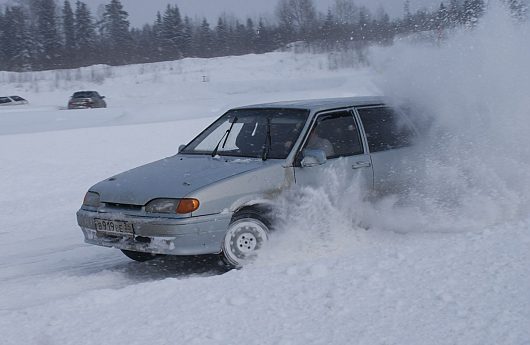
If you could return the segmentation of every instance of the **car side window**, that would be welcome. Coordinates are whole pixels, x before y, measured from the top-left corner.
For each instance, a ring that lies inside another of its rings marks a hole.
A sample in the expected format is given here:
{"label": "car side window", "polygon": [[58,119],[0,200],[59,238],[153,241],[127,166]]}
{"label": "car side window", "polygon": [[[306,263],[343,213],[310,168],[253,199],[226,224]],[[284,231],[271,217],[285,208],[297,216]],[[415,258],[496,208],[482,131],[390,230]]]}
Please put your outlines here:
{"label": "car side window", "polygon": [[414,135],[414,132],[400,114],[389,107],[373,107],[371,108],[359,108],[358,112],[362,122],[366,135],[370,152],[377,152],[402,147],[411,146]]}
{"label": "car side window", "polygon": [[311,130],[305,145],[304,149],[322,149],[326,154],[327,158],[335,158],[345,156],[350,156],[363,153],[363,149],[358,129],[352,114],[349,110],[338,112],[325,114],[318,117],[315,124]]}
{"label": "car side window", "polygon": [[4,104],[8,103],[12,102],[10,101],[12,100],[7,97],[0,97],[0,104]]}

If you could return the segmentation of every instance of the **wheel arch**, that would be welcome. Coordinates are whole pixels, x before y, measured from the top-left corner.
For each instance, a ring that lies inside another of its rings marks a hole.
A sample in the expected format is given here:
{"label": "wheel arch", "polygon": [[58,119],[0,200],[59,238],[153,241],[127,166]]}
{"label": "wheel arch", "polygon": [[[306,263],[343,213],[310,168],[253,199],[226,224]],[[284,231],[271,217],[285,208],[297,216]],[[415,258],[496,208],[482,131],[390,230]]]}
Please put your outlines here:
{"label": "wheel arch", "polygon": [[269,228],[272,222],[272,213],[273,207],[272,203],[268,202],[255,202],[257,203],[252,203],[240,205],[237,209],[233,211],[231,222],[237,219],[241,215],[247,213],[253,214],[267,221]]}

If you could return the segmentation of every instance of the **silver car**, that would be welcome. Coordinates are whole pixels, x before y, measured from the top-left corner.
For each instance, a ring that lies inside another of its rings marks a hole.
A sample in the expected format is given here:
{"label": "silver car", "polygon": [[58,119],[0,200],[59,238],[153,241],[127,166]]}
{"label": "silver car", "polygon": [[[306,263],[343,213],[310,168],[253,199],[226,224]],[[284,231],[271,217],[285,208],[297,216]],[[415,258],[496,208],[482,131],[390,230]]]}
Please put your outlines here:
{"label": "silver car", "polygon": [[25,99],[19,96],[13,95],[15,96],[6,96],[0,97],[0,106],[9,105],[23,105],[28,104],[28,101]]}
{"label": "silver car", "polygon": [[388,172],[412,142],[415,132],[407,118],[400,112],[385,105],[383,99],[374,97],[356,97],[284,102],[247,106],[229,110],[173,156],[116,175],[98,183],[89,189],[76,216],[87,243],[121,249],[126,256],[138,261],[145,261],[159,254],[178,255],[220,254],[225,263],[232,267],[238,267],[254,257],[274,229],[274,218],[271,213],[275,199],[282,191],[298,184],[305,185],[319,183],[321,170],[338,161],[353,175],[360,175],[370,188],[377,190],[390,189],[395,181]]}

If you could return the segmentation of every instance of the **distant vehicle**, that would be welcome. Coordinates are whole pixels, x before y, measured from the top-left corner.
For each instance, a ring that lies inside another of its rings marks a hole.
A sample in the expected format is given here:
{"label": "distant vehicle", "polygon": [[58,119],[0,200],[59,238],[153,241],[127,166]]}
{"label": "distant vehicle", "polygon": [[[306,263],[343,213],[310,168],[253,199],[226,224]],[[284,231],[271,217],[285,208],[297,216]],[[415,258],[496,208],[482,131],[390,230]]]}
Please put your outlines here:
{"label": "distant vehicle", "polygon": [[28,101],[25,99],[19,96],[15,96],[17,95],[13,96],[6,96],[0,97],[0,106],[9,105],[19,105],[28,104]]}
{"label": "distant vehicle", "polygon": [[101,96],[98,92],[94,91],[78,91],[73,94],[70,99],[68,103],[68,109],[76,109],[99,108],[105,108],[108,106],[104,100],[105,96]]}
{"label": "distant vehicle", "polygon": [[359,176],[369,189],[382,192],[402,183],[396,172],[400,163],[412,154],[409,149],[417,132],[404,113],[387,105],[381,97],[357,97],[273,103],[242,107],[229,110],[188,144],[179,148],[178,154],[116,175],[94,185],[87,192],[77,218],[87,243],[121,249],[126,256],[137,261],[149,260],[158,254],[177,255],[221,254],[221,259],[230,267],[240,267],[255,256],[274,228],[275,219],[270,207],[281,190],[294,186],[317,185],[327,178],[326,169],[336,163],[352,181]]}

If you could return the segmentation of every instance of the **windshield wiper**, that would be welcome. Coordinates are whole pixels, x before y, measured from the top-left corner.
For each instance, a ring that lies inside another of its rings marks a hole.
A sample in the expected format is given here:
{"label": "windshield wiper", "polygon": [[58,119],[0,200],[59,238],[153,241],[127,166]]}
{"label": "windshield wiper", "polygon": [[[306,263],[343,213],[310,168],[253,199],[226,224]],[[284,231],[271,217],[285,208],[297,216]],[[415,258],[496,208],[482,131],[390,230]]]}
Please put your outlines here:
{"label": "windshield wiper", "polygon": [[237,121],[238,120],[237,116],[236,116],[230,126],[223,135],[220,139],[213,151],[212,150],[211,156],[214,157],[216,156],[220,145],[224,138],[224,141],[222,147],[223,148],[225,147],[228,137],[234,125]]}
{"label": "windshield wiper", "polygon": [[264,161],[268,159],[268,157],[272,143],[271,136],[271,120],[268,116],[267,119],[267,130],[266,141],[265,146],[262,153],[262,160]]}

